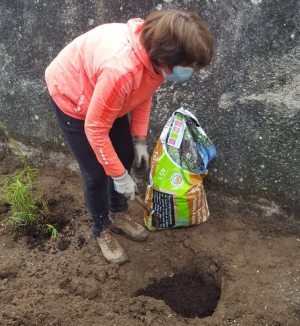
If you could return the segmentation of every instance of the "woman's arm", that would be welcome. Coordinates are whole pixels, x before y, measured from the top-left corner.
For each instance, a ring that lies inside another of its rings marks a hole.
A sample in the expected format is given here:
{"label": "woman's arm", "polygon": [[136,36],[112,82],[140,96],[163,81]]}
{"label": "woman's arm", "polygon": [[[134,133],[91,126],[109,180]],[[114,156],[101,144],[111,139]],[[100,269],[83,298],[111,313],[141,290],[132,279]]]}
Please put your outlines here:
{"label": "woman's arm", "polygon": [[123,105],[126,98],[131,91],[131,78],[130,73],[121,75],[118,71],[112,71],[112,69],[106,71],[102,71],[97,81],[91,101],[87,113],[85,123],[85,131],[88,139],[99,161],[105,170],[107,175],[116,177],[124,174],[125,169],[118,157],[113,147],[109,136],[109,132]]}

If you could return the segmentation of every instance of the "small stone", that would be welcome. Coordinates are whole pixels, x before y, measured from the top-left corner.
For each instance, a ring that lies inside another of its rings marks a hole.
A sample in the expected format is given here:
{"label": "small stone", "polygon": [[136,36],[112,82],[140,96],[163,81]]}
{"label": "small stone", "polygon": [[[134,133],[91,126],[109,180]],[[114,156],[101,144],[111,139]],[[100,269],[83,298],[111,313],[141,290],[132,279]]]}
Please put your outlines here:
{"label": "small stone", "polygon": [[216,265],[215,264],[211,264],[209,267],[210,271],[213,273],[215,273],[217,270],[218,269]]}

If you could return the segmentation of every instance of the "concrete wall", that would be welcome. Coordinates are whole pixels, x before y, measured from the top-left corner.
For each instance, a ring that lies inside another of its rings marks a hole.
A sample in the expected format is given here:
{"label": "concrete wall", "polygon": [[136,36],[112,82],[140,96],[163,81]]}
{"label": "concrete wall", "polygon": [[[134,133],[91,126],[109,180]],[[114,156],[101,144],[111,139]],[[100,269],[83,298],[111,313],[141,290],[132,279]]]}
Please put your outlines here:
{"label": "concrete wall", "polygon": [[217,187],[225,191],[248,195],[257,195],[275,200],[295,218],[300,220],[300,152],[299,148],[300,134],[300,2],[296,0],[181,0],[138,1],[110,0],[1,0],[0,5],[0,120],[15,138],[36,148],[62,150],[64,143],[48,103],[43,71],[60,50],[75,37],[101,23],[124,22],[133,17],[145,18],[150,11],[171,8],[192,10],[197,12],[207,21],[215,37],[216,50],[213,64],[184,84],[165,83],[155,95],[149,133],[150,149],[154,145],[166,120],[174,110],[182,106],[191,110],[199,119],[203,127],[217,148],[218,154],[209,167],[210,174],[206,181],[207,188]]}

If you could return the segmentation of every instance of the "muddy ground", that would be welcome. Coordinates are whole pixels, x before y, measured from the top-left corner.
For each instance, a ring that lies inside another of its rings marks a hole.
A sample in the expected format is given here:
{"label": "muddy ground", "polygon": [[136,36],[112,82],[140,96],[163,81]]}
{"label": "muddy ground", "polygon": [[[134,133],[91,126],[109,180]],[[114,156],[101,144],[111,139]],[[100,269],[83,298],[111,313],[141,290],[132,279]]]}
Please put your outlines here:
{"label": "muddy ground", "polygon": [[[76,171],[44,164],[39,167],[39,181],[50,208],[56,215],[60,236],[56,241],[33,232],[26,236],[2,223],[9,213],[8,206],[0,205],[0,284],[0,325],[45,325],[83,325],[120,325],[124,326],[141,325],[165,326],[196,325],[211,326],[215,325],[300,326],[300,226],[281,212],[275,204],[261,199],[245,199],[211,189],[207,192],[211,219],[199,226],[182,229],[151,232],[145,243],[135,243],[120,235],[116,235],[131,260],[122,266],[106,263],[91,232],[91,223],[83,200],[80,177]],[[0,175],[15,171],[21,165],[3,150],[0,159]],[[143,209],[133,201],[129,206],[136,221],[143,223]]]}

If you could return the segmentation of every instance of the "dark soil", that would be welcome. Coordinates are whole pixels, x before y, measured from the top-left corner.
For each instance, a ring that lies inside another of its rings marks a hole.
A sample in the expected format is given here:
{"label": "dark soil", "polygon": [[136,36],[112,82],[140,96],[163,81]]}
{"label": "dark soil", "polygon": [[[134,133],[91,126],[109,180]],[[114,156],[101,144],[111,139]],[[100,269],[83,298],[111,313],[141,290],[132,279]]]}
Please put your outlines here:
{"label": "dark soil", "polygon": [[67,235],[72,227],[72,219],[59,215],[55,215],[51,217],[40,216],[40,218],[33,222],[25,226],[21,226],[15,230],[14,235],[14,240],[17,242],[21,238],[25,238],[29,249],[39,248],[38,249],[44,251],[45,243],[50,240],[51,236],[51,230],[48,229],[47,224],[51,225],[56,229],[60,236],[59,244],[58,246],[61,251],[67,249],[69,241],[63,238]]}
{"label": "dark soil", "polygon": [[162,300],[175,312],[179,315],[185,318],[203,318],[211,316],[214,312],[220,297],[220,287],[216,284],[213,278],[205,281],[202,276],[195,273],[193,274],[176,275],[172,274],[159,280],[153,279],[151,284],[150,284],[144,289],[137,290],[136,296],[144,295],[145,296],[152,297],[158,300]]}
{"label": "dark soil", "polygon": [[[110,326],[173,326],[190,325],[213,326],[231,325],[264,326],[300,326],[300,229],[298,224],[282,212],[276,204],[260,198],[242,198],[237,195],[229,195],[213,189],[207,192],[211,217],[207,222],[195,227],[152,232],[144,243],[135,243],[121,235],[115,235],[128,254],[129,261],[122,266],[107,263],[92,235],[91,228],[92,224],[83,200],[81,180],[78,172],[60,166],[40,165],[38,179],[53,216],[51,222],[60,232],[59,238],[52,240],[43,226],[34,225],[25,233],[6,226],[3,221],[9,216],[9,206],[0,203],[0,326],[71,326],[101,325]],[[0,154],[0,175],[12,172],[21,166],[10,156]],[[130,202],[130,210],[134,219],[143,225],[143,209],[135,202]]]}

